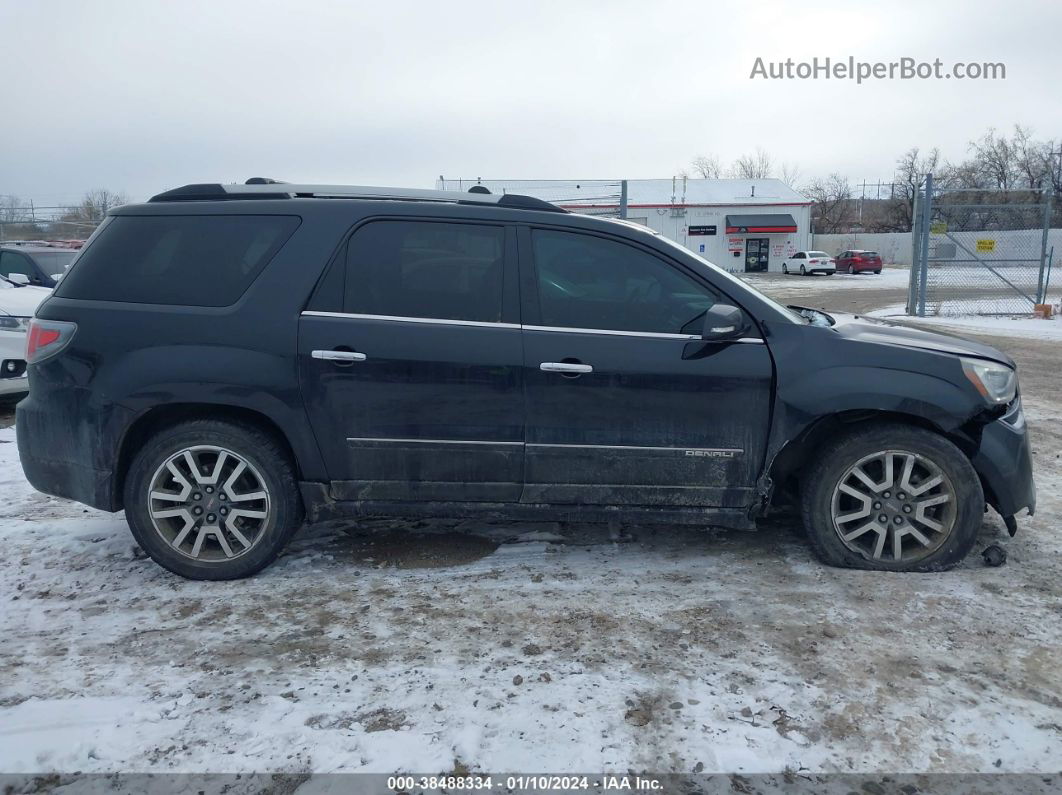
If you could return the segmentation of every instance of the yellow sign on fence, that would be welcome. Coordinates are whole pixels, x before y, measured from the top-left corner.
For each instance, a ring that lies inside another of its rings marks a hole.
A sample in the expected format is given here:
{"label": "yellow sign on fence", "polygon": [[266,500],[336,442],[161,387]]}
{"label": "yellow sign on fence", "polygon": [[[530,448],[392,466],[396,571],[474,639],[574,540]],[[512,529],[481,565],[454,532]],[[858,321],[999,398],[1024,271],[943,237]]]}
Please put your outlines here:
{"label": "yellow sign on fence", "polygon": [[976,242],[976,250],[979,252],[986,252],[984,253],[994,252],[996,243],[996,239],[978,239]]}
{"label": "yellow sign on fence", "polygon": [[947,223],[938,221],[930,223],[930,234],[945,234],[947,231]]}

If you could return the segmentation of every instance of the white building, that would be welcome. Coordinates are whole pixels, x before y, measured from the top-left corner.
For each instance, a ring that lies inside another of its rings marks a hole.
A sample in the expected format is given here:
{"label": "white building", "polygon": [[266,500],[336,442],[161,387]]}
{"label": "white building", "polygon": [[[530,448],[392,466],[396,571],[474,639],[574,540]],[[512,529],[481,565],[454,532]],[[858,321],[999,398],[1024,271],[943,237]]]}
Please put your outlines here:
{"label": "white building", "polygon": [[[732,272],[780,271],[782,259],[808,247],[811,202],[778,179],[679,179],[627,180],[628,219],[645,225]],[[465,191],[478,184],[495,193],[516,193],[538,197],[574,212],[615,216],[619,214],[621,184],[620,180],[480,180],[440,179],[436,183],[437,189]]]}

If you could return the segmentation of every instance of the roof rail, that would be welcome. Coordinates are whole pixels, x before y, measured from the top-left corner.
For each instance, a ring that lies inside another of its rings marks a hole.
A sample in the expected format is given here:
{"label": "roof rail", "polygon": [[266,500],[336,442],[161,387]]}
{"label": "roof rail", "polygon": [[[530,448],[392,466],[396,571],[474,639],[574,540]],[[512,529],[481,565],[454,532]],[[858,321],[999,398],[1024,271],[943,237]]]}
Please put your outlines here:
{"label": "roof rail", "polygon": [[190,184],[154,195],[149,202],[240,200],[251,199],[331,198],[441,202],[482,205],[563,213],[568,211],[536,197],[513,194],[466,193],[453,191],[360,186],[291,184],[280,182],[256,182],[252,184]]}

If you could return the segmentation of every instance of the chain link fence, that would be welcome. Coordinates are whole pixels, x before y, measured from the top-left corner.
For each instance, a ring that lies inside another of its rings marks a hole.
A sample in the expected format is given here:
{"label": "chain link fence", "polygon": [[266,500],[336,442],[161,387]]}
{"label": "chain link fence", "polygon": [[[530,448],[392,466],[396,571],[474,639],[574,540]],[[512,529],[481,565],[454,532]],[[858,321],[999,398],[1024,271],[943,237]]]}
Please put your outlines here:
{"label": "chain link fence", "polygon": [[907,314],[919,316],[959,315],[1030,315],[1036,304],[1048,303],[1055,240],[1062,245],[1062,230],[1050,230],[1052,202],[1029,192],[999,192],[934,189],[932,175],[927,175],[925,190],[918,195],[913,237],[914,252]]}

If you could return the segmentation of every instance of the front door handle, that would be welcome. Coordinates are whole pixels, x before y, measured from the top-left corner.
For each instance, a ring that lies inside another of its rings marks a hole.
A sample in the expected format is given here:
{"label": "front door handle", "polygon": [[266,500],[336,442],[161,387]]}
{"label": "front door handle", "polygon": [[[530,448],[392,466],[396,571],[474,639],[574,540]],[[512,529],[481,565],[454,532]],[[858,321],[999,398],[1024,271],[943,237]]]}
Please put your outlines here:
{"label": "front door handle", "polygon": [[365,361],[367,358],[366,354],[354,351],[338,350],[313,350],[311,354],[312,358],[317,359],[348,363]]}
{"label": "front door handle", "polygon": [[540,370],[548,372],[573,373],[589,373],[593,372],[593,368],[590,364],[563,362],[544,362],[540,364]]}

